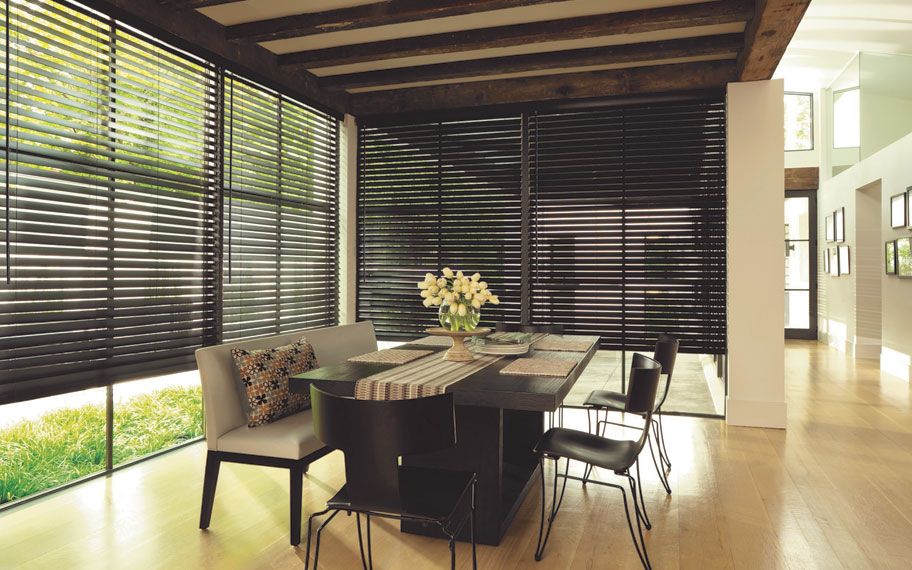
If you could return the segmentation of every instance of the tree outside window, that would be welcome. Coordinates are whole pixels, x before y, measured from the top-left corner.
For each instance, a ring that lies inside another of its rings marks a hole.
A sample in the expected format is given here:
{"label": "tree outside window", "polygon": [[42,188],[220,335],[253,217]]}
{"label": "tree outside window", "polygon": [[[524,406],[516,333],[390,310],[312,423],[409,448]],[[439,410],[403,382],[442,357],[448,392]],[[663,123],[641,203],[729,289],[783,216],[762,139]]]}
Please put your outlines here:
{"label": "tree outside window", "polygon": [[785,151],[801,151],[813,149],[813,114],[812,107],[813,97],[811,93],[786,93],[784,98]]}

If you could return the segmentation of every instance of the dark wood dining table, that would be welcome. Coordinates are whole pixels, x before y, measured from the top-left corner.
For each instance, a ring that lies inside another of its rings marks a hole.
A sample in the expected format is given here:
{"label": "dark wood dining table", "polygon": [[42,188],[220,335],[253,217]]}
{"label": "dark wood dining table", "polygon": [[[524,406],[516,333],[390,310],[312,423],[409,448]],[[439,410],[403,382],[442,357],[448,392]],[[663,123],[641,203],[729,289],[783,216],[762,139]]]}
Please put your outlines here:
{"label": "dark wood dining table", "polygon": [[[476,538],[479,544],[498,545],[527,495],[537,480],[539,465],[533,449],[544,428],[544,413],[556,411],[599,347],[598,337],[585,337],[592,342],[585,352],[549,352],[532,350],[521,357],[573,359],[577,362],[566,377],[504,375],[499,372],[517,357],[507,356],[447,387],[447,392],[453,392],[456,408],[457,444],[453,447],[440,452],[403,457],[403,464],[410,465],[476,471],[478,479],[476,494]],[[317,369],[290,378],[291,391],[302,393],[308,392],[310,384],[336,395],[353,396],[357,381],[391,368],[396,365],[345,362]],[[436,528],[402,522],[402,531],[438,537]],[[445,347],[407,344],[396,348],[444,351]]]}

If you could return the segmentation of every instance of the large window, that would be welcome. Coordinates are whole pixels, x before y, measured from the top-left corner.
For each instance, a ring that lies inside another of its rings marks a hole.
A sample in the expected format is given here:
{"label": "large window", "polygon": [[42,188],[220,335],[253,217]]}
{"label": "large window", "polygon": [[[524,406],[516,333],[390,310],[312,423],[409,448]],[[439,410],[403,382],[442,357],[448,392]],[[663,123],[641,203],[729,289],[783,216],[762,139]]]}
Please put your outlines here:
{"label": "large window", "polygon": [[380,339],[413,338],[435,322],[435,313],[420,304],[414,282],[446,265],[471,272],[480,271],[502,297],[496,311],[484,308],[483,320],[561,324],[569,333],[601,335],[604,349],[650,349],[661,331],[678,335],[687,352],[718,354],[725,352],[725,112],[721,96],[706,99],[619,106],[584,111],[536,112],[519,115],[425,123],[365,123],[360,129],[358,319],[372,319]]}
{"label": "large window", "polygon": [[809,93],[784,93],[784,105],[785,151],[804,151],[813,149],[813,95]]}
{"label": "large window", "polygon": [[[0,430],[0,451],[17,448],[17,458],[38,457],[19,440],[28,430],[54,432],[57,419],[78,426],[78,417],[92,424],[90,449],[76,452],[65,429],[56,440],[61,455],[25,465],[64,465],[59,477],[20,469],[17,475],[56,484],[201,434],[200,388],[193,354],[197,348],[229,339],[336,324],[337,182],[338,120],[279,93],[236,76],[206,60],[178,50],[103,15],[63,1],[0,2],[0,82],[3,125],[0,170],[0,403],[22,420]],[[103,386],[103,402],[56,402],[52,398]],[[68,468],[67,460],[91,455],[94,463]],[[0,496],[18,498],[1,479]],[[157,408],[159,423],[144,415]],[[20,439],[41,446],[41,437]],[[71,411],[42,414],[49,407]],[[142,384],[113,384],[151,378]]]}

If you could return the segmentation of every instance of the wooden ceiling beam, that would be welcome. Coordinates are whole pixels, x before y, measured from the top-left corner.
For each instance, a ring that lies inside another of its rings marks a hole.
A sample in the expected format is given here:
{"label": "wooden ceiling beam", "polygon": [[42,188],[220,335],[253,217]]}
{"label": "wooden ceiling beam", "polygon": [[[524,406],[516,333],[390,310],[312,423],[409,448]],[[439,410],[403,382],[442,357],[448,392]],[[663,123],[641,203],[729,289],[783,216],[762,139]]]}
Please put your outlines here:
{"label": "wooden ceiling beam", "polygon": [[721,0],[711,2],[588,16],[524,24],[520,24],[349,45],[290,53],[279,56],[280,65],[295,68],[318,68],[415,56],[430,55],[513,46],[534,43],[581,39],[740,22],[747,22],[753,15],[753,3],[748,0]]}
{"label": "wooden ceiling beam", "polygon": [[634,95],[715,88],[720,88],[737,78],[735,60],[713,61],[676,64],[521,78],[468,82],[458,84],[408,88],[353,94],[350,99],[350,113],[358,117],[376,115],[464,108],[492,105],[586,98]]}
{"label": "wooden ceiling beam", "polygon": [[309,36],[323,33],[358,29],[462,15],[505,9],[568,1],[564,0],[434,0],[388,0],[380,2],[332,10],[243,23],[227,27],[227,36],[229,40],[249,42],[260,42]]}
{"label": "wooden ceiling beam", "polygon": [[772,77],[811,0],[756,0],[755,12],[745,31],[745,48],[739,59],[739,81],[767,80]]}
{"label": "wooden ceiling beam", "polygon": [[704,56],[713,56],[736,53],[743,47],[743,34],[726,34],[719,35],[610,46],[480,59],[464,61],[321,77],[320,86],[330,90],[350,89],[430,81],[498,75],[512,73],[612,64],[624,64]]}
{"label": "wooden ceiling beam", "polygon": [[176,14],[174,9],[156,0],[79,0],[84,4],[155,36],[182,49],[189,51],[290,95],[337,113],[344,113],[347,106],[347,93],[323,91],[314,75],[304,70],[289,73],[288,69],[279,68],[275,54],[257,45],[239,45],[225,40],[225,27],[196,11],[187,11]]}

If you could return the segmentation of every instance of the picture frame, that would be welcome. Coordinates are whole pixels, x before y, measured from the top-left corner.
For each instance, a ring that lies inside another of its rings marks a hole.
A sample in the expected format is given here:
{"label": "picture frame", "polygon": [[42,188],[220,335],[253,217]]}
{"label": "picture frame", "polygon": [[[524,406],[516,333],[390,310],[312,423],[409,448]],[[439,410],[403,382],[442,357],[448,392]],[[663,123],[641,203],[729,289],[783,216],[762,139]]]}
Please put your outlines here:
{"label": "picture frame", "polygon": [[908,237],[896,239],[896,253],[897,259],[896,264],[898,276],[904,278],[912,278],[912,238]]}
{"label": "picture frame", "polygon": [[839,261],[836,247],[827,248],[827,252],[829,257],[829,275],[837,278],[840,274]]}
{"label": "picture frame", "polygon": [[845,219],[844,212],[845,208],[842,207],[834,211],[834,236],[836,242],[845,242]]}
{"label": "picture frame", "polygon": [[824,249],[823,256],[824,274],[830,275],[830,254],[828,249]]}
{"label": "picture frame", "polygon": [[906,203],[906,221],[907,227],[912,227],[912,185],[906,189],[906,197],[905,201]]}
{"label": "picture frame", "polygon": [[896,242],[894,239],[889,241],[885,242],[885,273],[889,275],[897,275],[897,269]]}
{"label": "picture frame", "polygon": [[825,242],[835,242],[835,235],[834,218],[832,214],[825,216]]}
{"label": "picture frame", "polygon": [[839,275],[848,275],[851,273],[850,256],[850,246],[838,246],[837,251],[839,263]]}
{"label": "picture frame", "polygon": [[892,228],[903,228],[907,226],[907,192],[891,196],[890,203],[891,225]]}

